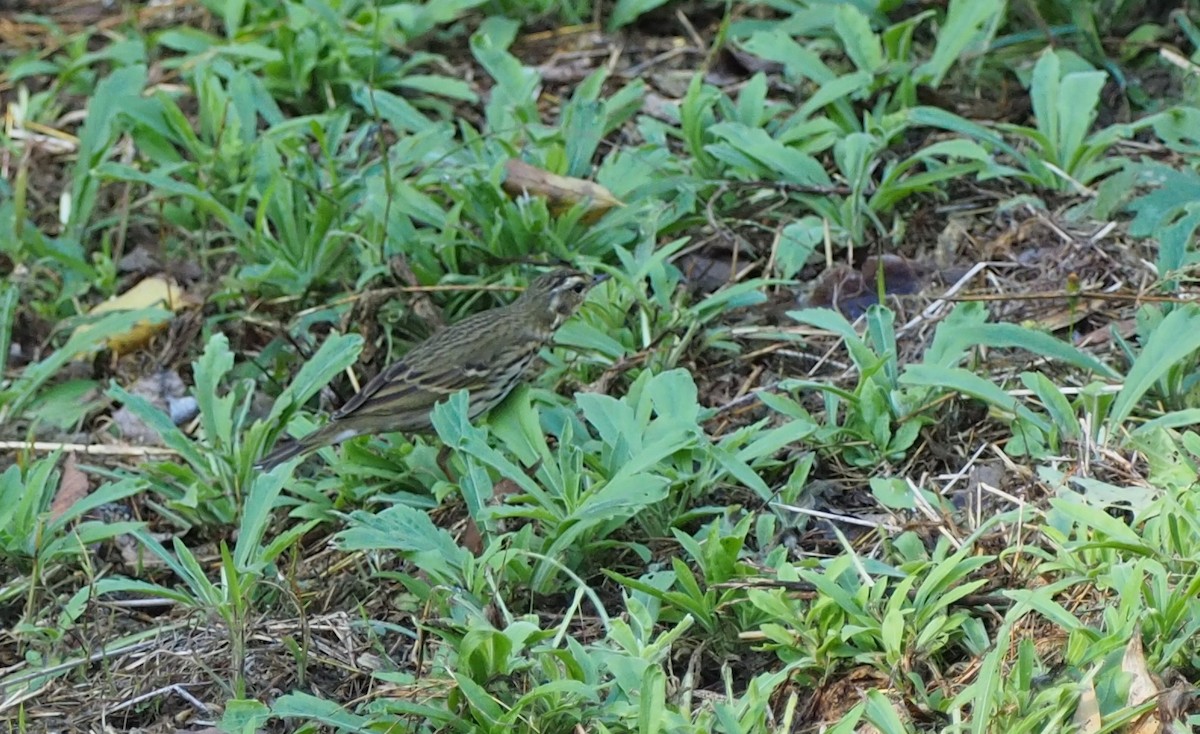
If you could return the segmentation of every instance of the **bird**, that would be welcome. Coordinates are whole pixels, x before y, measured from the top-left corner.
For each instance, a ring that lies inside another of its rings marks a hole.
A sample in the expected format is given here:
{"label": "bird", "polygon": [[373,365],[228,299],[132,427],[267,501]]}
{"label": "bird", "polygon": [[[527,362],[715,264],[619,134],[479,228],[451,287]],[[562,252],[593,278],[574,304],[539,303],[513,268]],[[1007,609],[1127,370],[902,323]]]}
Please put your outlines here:
{"label": "bird", "polygon": [[533,374],[539,350],[549,343],[557,329],[578,309],[592,287],[609,276],[591,276],[572,269],[559,268],[539,276],[510,304],[473,314],[439,331],[412,348],[401,360],[387,367],[333,413],[327,424],[306,436],[281,445],[260,459],[254,468],[267,471],[295,457],[363,435],[391,432],[426,433],[432,432],[431,412],[437,403],[466,388],[469,395],[468,418],[473,420],[497,405],[517,386]]}

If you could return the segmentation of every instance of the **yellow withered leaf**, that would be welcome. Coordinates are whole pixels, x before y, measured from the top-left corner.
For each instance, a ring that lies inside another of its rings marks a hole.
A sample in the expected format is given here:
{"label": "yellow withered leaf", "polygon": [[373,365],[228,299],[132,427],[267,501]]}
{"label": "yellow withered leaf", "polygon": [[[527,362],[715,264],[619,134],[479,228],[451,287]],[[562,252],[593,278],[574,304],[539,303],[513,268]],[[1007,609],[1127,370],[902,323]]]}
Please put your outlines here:
{"label": "yellow withered leaf", "polygon": [[606,212],[616,206],[625,206],[606,187],[586,180],[558,175],[516,159],[510,159],[505,163],[506,177],[502,187],[511,196],[529,195],[544,197],[551,212],[557,215],[581,202],[587,202],[587,211],[583,218],[584,222],[591,223],[597,220]]}
{"label": "yellow withered leaf", "polygon": [[[157,307],[161,307],[176,313],[195,301],[173,280],[159,276],[144,279],[128,290],[97,305],[88,312],[91,317],[117,311],[129,311]],[[109,337],[107,347],[116,355],[128,354],[145,345],[153,336],[167,327],[170,321],[156,322],[142,321],[134,324],[128,331]],[[87,332],[93,326],[84,324],[76,329],[71,338]]]}

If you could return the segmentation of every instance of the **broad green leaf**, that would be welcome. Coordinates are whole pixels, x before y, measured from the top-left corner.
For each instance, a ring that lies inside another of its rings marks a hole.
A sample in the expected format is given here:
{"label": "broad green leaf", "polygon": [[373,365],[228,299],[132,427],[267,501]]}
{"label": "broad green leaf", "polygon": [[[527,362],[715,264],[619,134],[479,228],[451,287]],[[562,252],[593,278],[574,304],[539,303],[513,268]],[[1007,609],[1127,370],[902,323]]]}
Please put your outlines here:
{"label": "broad green leaf", "polygon": [[1018,415],[1045,432],[1050,430],[1050,425],[1043,419],[1031,411],[1001,388],[988,380],[962,368],[948,368],[922,364],[910,364],[904,370],[900,377],[901,384],[939,388],[943,390],[952,390],[977,398],[1004,411]]}
{"label": "broad green leaf", "polygon": [[12,332],[12,328],[20,295],[20,291],[16,286],[9,283],[0,284],[0,376],[7,374],[7,361],[10,355],[10,347]]}
{"label": "broad green leaf", "polygon": [[1051,161],[1060,165],[1064,154],[1057,146],[1060,141],[1059,133],[1061,129],[1059,118],[1060,109],[1057,103],[1059,98],[1059,87],[1061,74],[1059,57],[1053,49],[1047,49],[1042,53],[1034,67],[1029,90],[1029,94],[1038,128],[1047,143],[1046,154]]}
{"label": "broad green leaf", "polygon": [[459,546],[448,532],[435,526],[425,511],[398,504],[376,513],[357,511],[350,514],[350,526],[335,536],[338,547],[345,551],[364,550],[396,550],[409,555],[416,566],[429,573],[437,574],[440,582],[461,585],[472,560],[470,553]]}
{"label": "broad green leaf", "polygon": [[834,28],[841,40],[846,53],[854,63],[858,70],[874,74],[878,73],[884,64],[883,50],[880,40],[871,28],[869,19],[857,8],[847,3],[838,6],[835,12]]}
{"label": "broad green leaf", "polygon": [[863,340],[859,337],[852,324],[840,313],[831,309],[808,308],[800,310],[787,312],[788,316],[793,319],[833,333],[842,337],[853,360],[860,370],[877,363],[878,359]]}
{"label": "broad green leaf", "polygon": [[[142,172],[130,166],[106,161],[95,168],[95,176],[100,179],[107,179],[145,184],[153,190],[155,195],[167,200],[174,196],[188,200],[207,213],[213,216],[230,231],[232,237],[246,241],[253,237],[253,232],[242,216],[235,214],[220,202],[212,193],[197,186],[171,177],[172,168],[164,166],[149,172]],[[185,164],[178,164],[181,169]]]}
{"label": "broad green leaf", "polygon": [[712,135],[727,142],[732,147],[778,175],[779,179],[803,185],[830,186],[830,178],[822,165],[814,158],[793,147],[785,145],[774,139],[764,130],[757,128],[750,128],[739,123],[726,122],[712,125],[707,132]]}
{"label": "broad green leaf", "polygon": [[643,677],[639,702],[638,731],[642,734],[657,734],[664,729],[664,719],[667,708],[666,687],[666,677],[661,666],[648,666]]}
{"label": "broad green leaf", "polygon": [[1036,176],[1041,176],[1047,172],[1038,159],[1027,156],[1004,140],[999,134],[979,124],[936,107],[919,106],[905,110],[902,114],[913,124],[940,128],[963,135],[990,146],[1007,154],[1019,163],[1022,168]]}
{"label": "broad green leaf", "polygon": [[1062,437],[1068,440],[1077,440],[1081,434],[1081,427],[1072,407],[1057,385],[1040,372],[1024,372],[1019,376],[1022,381],[1038,398],[1043,404]]}
{"label": "broad green leaf", "polygon": [[618,446],[624,441],[636,440],[640,444],[642,429],[638,426],[633,408],[625,402],[604,394],[596,393],[579,393],[575,397],[584,417],[597,431],[601,439],[610,446]]}
{"label": "broad green leaf", "polygon": [[599,101],[575,98],[564,107],[561,127],[564,140],[567,163],[565,175],[578,178],[586,178],[592,173],[592,160],[604,134],[605,128],[604,104]]}
{"label": "broad green leaf", "polygon": [[404,98],[392,93],[366,85],[353,85],[352,90],[352,100],[369,115],[380,117],[398,131],[417,133],[424,131],[435,123]]}
{"label": "broad green leaf", "polygon": [[996,32],[1003,18],[1006,4],[1000,0],[950,0],[946,12],[946,20],[936,34],[936,44],[932,56],[915,70],[914,78],[935,88],[939,87],[952,65],[970,51],[983,52]]}
{"label": "broad green leaf", "polygon": [[409,74],[398,80],[397,86],[404,88],[457,100],[473,104],[478,102],[478,97],[470,85],[465,80],[438,75]]}
{"label": "broad green leaf", "polygon": [[193,364],[194,384],[193,392],[200,407],[200,416],[206,439],[211,447],[227,447],[233,444],[233,406],[236,396],[229,393],[222,395],[221,381],[233,366],[234,358],[229,349],[228,338],[223,334],[215,334],[209,341],[202,356]]}
{"label": "broad green leaf", "polygon": [[170,311],[160,308],[150,308],[131,311],[120,311],[108,313],[88,325],[87,329],[76,329],[64,345],[46,358],[25,368],[24,373],[14,382],[9,391],[14,396],[7,406],[8,416],[20,416],[31,402],[40,388],[59,373],[67,363],[81,355],[92,352],[111,338],[126,333],[139,323],[162,323],[173,317]]}
{"label": "broad green leaf", "polygon": [[454,679],[458,689],[467,705],[466,716],[483,726],[483,731],[496,731],[505,726],[504,708],[488,691],[465,675],[455,674]]}
{"label": "broad green leaf", "polygon": [[[1086,137],[1096,118],[1102,89],[1108,78],[1104,72],[1095,71],[1066,74],[1061,81],[1059,98],[1057,102],[1059,109],[1058,119],[1060,127],[1056,134],[1061,157],[1061,164],[1068,173],[1075,174],[1080,170],[1080,164],[1086,161],[1084,143]],[[1097,134],[1114,138],[1120,129],[1113,127]]]}
{"label": "broad green leaf", "polygon": [[109,152],[109,148],[119,131],[118,119],[128,102],[140,98],[147,81],[147,68],[141,64],[117,69],[102,77],[90,95],[84,123],[79,133],[79,150],[73,176],[67,221],[67,237],[79,241],[84,227],[91,215],[99,185],[93,170]]}
{"label": "broad green leaf", "polygon": [[642,15],[666,3],[668,0],[617,0],[607,25],[609,32],[615,31],[633,22]]}
{"label": "broad green leaf", "polygon": [[362,349],[362,338],[358,335],[344,335],[335,333],[330,335],[312,357],[306,361],[288,386],[279,396],[265,422],[269,424],[277,425],[281,422],[285,411],[304,404],[337,375],[355,363]]}
{"label": "broad green leaf", "polygon": [[208,455],[176,425],[165,412],[142,396],[131,393],[114,384],[107,392],[109,396],[123,405],[149,428],[158,434],[166,446],[178,452],[188,464],[194,467],[208,466]]}
{"label": "broad green leaf", "polygon": [[75,503],[59,516],[52,519],[47,526],[47,533],[52,535],[65,528],[77,519],[83,517],[95,509],[109,503],[115,503],[146,490],[145,484],[136,479],[129,478],[114,482],[106,482]]}
{"label": "broad green leaf", "polygon": [[270,711],[266,705],[256,700],[250,699],[231,699],[224,702],[224,710],[220,723],[221,730],[233,734],[257,734],[270,718]]}
{"label": "broad green leaf", "polygon": [[821,86],[841,76],[825,64],[818,52],[799,43],[784,30],[777,28],[769,31],[755,32],[744,44],[745,50],[764,59],[784,64],[789,77],[795,78],[810,79]]}
{"label": "broad green leaf", "polygon": [[273,510],[284,484],[291,480],[285,473],[273,472],[256,472],[252,485],[244,503],[234,553],[234,560],[239,570],[250,570],[253,563],[263,561],[261,546],[267,530],[273,518]]}
{"label": "broad green leaf", "polygon": [[357,734],[373,734],[376,728],[369,726],[371,719],[356,715],[337,702],[324,700],[303,692],[294,692],[278,697],[271,708],[272,717],[295,718],[307,723],[319,722],[335,728],[339,731]]}
{"label": "broad green leaf", "polygon": [[[1049,334],[1017,324],[1007,323],[980,323],[977,317],[983,312],[979,309],[971,308],[964,312],[964,316],[971,316],[961,321],[961,326],[947,322],[940,326],[934,342],[926,356],[926,362],[947,367],[952,366],[962,359],[969,347],[984,346],[994,348],[1021,348],[1043,357],[1055,359],[1072,366],[1105,377],[1116,377],[1117,373],[1110,367],[1089,354]],[[962,309],[954,309],[957,314]]]}
{"label": "broad green leaf", "polygon": [[908,731],[894,705],[890,699],[877,689],[871,688],[866,693],[866,698],[864,714],[866,719],[883,734],[903,734]]}
{"label": "broad green leaf", "polygon": [[1110,414],[1111,426],[1121,426],[1131,414],[1144,394],[1152,388],[1156,382],[1173,369],[1177,369],[1200,348],[1200,309],[1191,303],[1179,307],[1166,316],[1150,334],[1141,352],[1130,369],[1112,407]]}

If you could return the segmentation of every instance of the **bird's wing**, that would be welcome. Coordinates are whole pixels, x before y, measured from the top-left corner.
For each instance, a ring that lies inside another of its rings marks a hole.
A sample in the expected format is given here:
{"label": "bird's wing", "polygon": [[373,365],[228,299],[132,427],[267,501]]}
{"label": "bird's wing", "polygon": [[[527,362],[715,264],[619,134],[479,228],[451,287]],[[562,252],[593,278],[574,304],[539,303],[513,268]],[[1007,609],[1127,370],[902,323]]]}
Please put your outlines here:
{"label": "bird's wing", "polygon": [[401,360],[382,371],[332,415],[333,420],[343,420],[353,415],[360,416],[377,414],[399,418],[411,412],[427,412],[439,401],[461,390],[476,391],[486,386],[489,369],[488,363],[472,361],[456,364],[412,365],[408,360]]}

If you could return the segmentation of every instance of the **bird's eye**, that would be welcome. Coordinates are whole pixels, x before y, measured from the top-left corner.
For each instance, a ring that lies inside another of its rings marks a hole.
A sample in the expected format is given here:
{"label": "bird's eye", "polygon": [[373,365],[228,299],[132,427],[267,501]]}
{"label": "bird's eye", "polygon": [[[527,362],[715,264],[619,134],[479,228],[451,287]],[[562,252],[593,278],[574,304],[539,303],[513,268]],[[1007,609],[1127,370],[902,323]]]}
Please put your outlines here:
{"label": "bird's eye", "polygon": [[582,282],[577,282],[572,286],[572,291],[577,294],[582,294],[585,290],[586,285]]}

